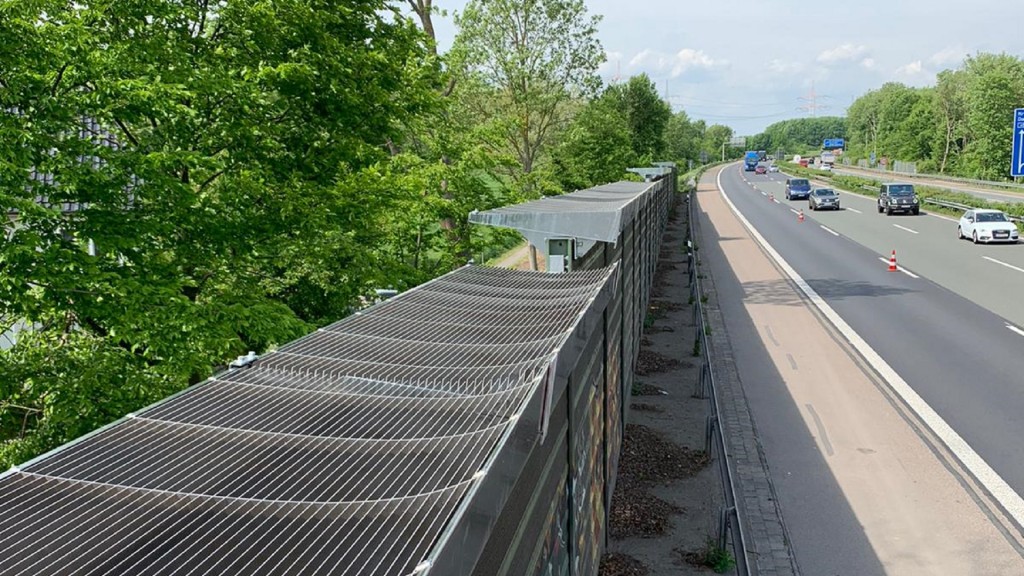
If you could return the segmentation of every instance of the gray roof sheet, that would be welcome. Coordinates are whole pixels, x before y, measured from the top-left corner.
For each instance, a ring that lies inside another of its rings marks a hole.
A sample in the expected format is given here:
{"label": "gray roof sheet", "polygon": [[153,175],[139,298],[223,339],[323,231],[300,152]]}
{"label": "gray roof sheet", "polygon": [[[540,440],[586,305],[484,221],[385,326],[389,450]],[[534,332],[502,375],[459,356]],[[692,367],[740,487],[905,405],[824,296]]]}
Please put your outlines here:
{"label": "gray roof sheet", "polygon": [[563,238],[568,237],[613,243],[617,241],[624,224],[633,220],[638,201],[658,183],[648,182],[627,182],[623,181],[558,196],[548,197],[512,206],[471,213],[468,220],[474,223],[515,229],[525,233],[539,233],[549,237]]}
{"label": "gray roof sheet", "polygon": [[595,299],[606,290],[615,268],[558,275],[467,266],[297,340],[245,367],[222,374],[0,477],[0,573],[42,575],[300,574],[377,576],[414,574],[479,481],[564,343]]}

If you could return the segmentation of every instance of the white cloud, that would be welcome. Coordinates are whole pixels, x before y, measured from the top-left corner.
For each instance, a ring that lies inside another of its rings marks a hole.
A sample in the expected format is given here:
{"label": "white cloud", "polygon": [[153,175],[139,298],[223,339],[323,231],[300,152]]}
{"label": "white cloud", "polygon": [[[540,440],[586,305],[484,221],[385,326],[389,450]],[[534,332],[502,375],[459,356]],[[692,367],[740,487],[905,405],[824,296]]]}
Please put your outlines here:
{"label": "white cloud", "polygon": [[644,68],[660,74],[667,74],[673,78],[680,76],[692,70],[708,70],[729,65],[727,60],[717,60],[711,57],[702,50],[697,50],[689,48],[684,48],[674,55],[667,54],[649,49],[645,49],[632,58],[629,63],[631,69]]}
{"label": "white cloud", "polygon": [[602,76],[614,76],[618,75],[621,67],[621,62],[623,59],[623,55],[621,52],[613,51],[606,51],[605,56],[606,60],[598,67],[598,74]]}
{"label": "white cloud", "polygon": [[916,60],[896,69],[895,73],[897,76],[910,77],[917,76],[925,72],[921,60]]}
{"label": "white cloud", "polygon": [[822,52],[817,57],[818,62],[827,65],[853,61],[857,60],[867,52],[866,46],[847,43]]}
{"label": "white cloud", "polygon": [[951,46],[945,48],[934,54],[927,60],[930,64],[938,68],[947,68],[956,66],[962,63],[968,55],[968,51],[960,46]]}
{"label": "white cloud", "polygon": [[674,65],[672,69],[672,77],[676,77],[684,73],[689,70],[697,68],[708,69],[723,65],[728,63],[721,61],[716,61],[710,57],[701,50],[695,50],[687,48],[679,51],[676,55]]}
{"label": "white cloud", "polygon": [[860,64],[864,69],[871,70],[875,69],[876,65],[876,61],[872,58],[869,57],[862,60]]}

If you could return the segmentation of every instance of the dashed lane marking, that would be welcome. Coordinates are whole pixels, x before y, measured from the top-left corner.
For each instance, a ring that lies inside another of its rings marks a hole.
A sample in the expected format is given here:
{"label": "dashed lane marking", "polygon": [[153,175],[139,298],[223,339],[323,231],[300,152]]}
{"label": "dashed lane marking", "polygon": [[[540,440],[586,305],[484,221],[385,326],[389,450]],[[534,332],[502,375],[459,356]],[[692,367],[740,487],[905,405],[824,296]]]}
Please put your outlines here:
{"label": "dashed lane marking", "polygon": [[984,256],[983,258],[992,262],[1014,270],[1024,273],[1024,269],[1001,261],[987,256]]}
{"label": "dashed lane marking", "polygon": [[[919,276],[907,270],[901,266],[897,265],[897,270],[915,279],[919,279]],[[879,257],[879,260],[884,263],[888,264],[890,260],[884,257]]]}

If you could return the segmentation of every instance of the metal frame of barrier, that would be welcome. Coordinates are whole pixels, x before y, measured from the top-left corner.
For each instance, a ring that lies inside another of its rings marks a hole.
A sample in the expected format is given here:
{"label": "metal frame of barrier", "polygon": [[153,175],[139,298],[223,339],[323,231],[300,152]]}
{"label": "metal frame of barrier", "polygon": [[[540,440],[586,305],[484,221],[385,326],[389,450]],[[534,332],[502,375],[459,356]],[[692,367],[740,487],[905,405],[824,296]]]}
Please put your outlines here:
{"label": "metal frame of barrier", "polygon": [[703,293],[696,252],[693,242],[693,223],[696,216],[691,191],[687,198],[690,221],[687,232],[687,256],[694,324],[701,361],[699,377],[695,384],[694,397],[709,399],[710,411],[707,417],[705,435],[705,452],[710,458],[716,450],[724,492],[724,503],[719,513],[717,541],[719,549],[726,549],[731,531],[737,575],[744,576],[751,574],[747,557],[747,546],[737,496],[736,479],[721,426],[722,418],[716,392],[714,372],[711,361],[711,352],[707,336],[708,328],[703,307]]}

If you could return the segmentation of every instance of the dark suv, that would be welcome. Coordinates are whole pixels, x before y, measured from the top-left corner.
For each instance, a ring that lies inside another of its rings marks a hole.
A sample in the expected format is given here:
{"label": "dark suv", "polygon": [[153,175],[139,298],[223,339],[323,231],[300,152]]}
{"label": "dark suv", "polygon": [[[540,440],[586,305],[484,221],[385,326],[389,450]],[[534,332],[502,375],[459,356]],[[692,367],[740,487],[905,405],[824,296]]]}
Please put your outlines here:
{"label": "dark suv", "polygon": [[877,209],[879,213],[885,213],[888,215],[898,212],[911,213],[918,216],[920,210],[919,201],[912,184],[894,183],[885,183],[880,186],[879,196],[877,203]]}
{"label": "dark suv", "polygon": [[787,200],[796,199],[808,199],[810,195],[811,187],[808,179],[802,178],[791,178],[786,180],[785,197]]}

